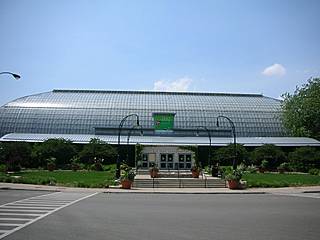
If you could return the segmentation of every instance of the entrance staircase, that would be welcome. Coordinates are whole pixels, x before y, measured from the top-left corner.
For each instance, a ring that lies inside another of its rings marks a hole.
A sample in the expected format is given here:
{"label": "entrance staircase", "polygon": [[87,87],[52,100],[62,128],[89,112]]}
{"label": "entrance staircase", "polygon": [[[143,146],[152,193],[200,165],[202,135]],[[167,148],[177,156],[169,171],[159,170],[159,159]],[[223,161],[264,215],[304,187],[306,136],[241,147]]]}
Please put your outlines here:
{"label": "entrance staircase", "polygon": [[133,187],[138,188],[226,188],[226,181],[220,178],[203,175],[198,178],[192,178],[191,172],[186,170],[187,171],[159,171],[159,178],[151,178],[147,170],[139,170],[134,180]]}

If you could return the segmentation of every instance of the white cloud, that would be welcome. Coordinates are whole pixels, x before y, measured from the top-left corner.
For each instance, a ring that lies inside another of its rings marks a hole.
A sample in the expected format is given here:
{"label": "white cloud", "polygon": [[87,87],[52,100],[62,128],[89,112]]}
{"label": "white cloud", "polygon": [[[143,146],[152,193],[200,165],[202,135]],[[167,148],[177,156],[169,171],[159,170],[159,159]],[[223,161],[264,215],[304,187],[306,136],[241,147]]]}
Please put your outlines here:
{"label": "white cloud", "polygon": [[276,63],[268,67],[263,70],[262,74],[268,76],[282,76],[286,74],[286,69],[280,64]]}
{"label": "white cloud", "polygon": [[158,91],[187,91],[191,83],[192,83],[192,79],[191,79],[187,77],[185,77],[175,80],[172,81],[160,80],[154,82],[154,86],[153,90]]}

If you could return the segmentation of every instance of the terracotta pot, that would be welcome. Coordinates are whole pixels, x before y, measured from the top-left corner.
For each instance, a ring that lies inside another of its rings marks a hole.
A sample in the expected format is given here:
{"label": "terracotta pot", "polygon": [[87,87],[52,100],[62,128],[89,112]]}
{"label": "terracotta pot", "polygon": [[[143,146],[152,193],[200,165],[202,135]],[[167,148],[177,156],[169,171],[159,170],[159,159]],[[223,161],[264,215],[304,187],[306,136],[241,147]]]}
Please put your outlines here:
{"label": "terracotta pot", "polygon": [[132,181],[128,180],[122,180],[121,183],[122,187],[120,188],[127,189],[131,189],[132,183]]}
{"label": "terracotta pot", "polygon": [[157,170],[153,170],[153,169],[149,171],[150,173],[151,178],[158,178],[159,175]]}
{"label": "terracotta pot", "polygon": [[199,178],[200,172],[196,170],[194,171],[192,171],[192,177],[195,178]]}
{"label": "terracotta pot", "polygon": [[239,181],[235,180],[228,180],[228,185],[229,189],[238,189],[239,187]]}

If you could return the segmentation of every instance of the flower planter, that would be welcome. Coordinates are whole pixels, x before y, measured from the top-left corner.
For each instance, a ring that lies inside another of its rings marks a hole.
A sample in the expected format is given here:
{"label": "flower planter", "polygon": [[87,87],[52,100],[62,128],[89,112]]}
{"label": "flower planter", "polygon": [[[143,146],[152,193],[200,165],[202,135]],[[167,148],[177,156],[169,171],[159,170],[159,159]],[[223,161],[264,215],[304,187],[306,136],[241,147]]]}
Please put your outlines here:
{"label": "flower planter", "polygon": [[192,177],[195,178],[199,178],[200,172],[198,171],[192,171]]}
{"label": "flower planter", "polygon": [[239,189],[239,181],[235,180],[228,180],[228,185],[229,189]]}
{"label": "flower planter", "polygon": [[150,173],[150,177],[153,178],[158,178],[159,177],[159,173],[158,170],[150,170],[149,173]]}
{"label": "flower planter", "polygon": [[132,181],[128,180],[122,180],[121,183],[122,187],[120,188],[125,189],[131,189],[132,183]]}

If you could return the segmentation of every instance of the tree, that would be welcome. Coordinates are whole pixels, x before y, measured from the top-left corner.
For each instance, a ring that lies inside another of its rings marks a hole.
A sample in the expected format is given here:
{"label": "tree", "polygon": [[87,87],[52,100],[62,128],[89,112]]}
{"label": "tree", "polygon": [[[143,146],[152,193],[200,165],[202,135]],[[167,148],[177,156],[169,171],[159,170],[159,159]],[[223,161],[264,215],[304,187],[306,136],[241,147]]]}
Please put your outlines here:
{"label": "tree", "polygon": [[6,164],[8,172],[9,171],[19,171],[22,165],[23,166],[27,166],[30,164],[31,154],[31,149],[32,149],[29,143],[25,142],[3,142],[5,143],[1,143],[0,150],[1,148],[1,161]]}
{"label": "tree", "polygon": [[306,172],[311,169],[314,168],[319,168],[320,166],[320,152],[315,149],[316,148],[308,147],[302,147],[298,148],[294,151],[289,153],[289,167],[295,171],[301,171]]}
{"label": "tree", "polygon": [[37,163],[37,164],[42,166],[46,166],[46,159],[48,159],[52,157],[56,158],[56,165],[61,166],[66,164],[70,164],[70,160],[75,154],[76,156],[76,149],[73,145],[71,141],[60,138],[61,139],[49,139],[45,141],[42,143],[35,144],[33,150],[33,154],[32,152],[33,157]]}
{"label": "tree", "polygon": [[273,169],[275,168],[286,159],[286,157],[283,151],[278,147],[272,144],[265,144],[261,146],[256,148],[254,148],[256,149],[252,152],[251,157],[253,161],[256,165],[261,165],[262,161],[264,160],[268,161],[268,167]]}
{"label": "tree", "polygon": [[88,164],[93,164],[95,159],[102,159],[107,160],[103,162],[106,163],[114,163],[116,160],[117,152],[115,148],[101,140],[96,138],[92,138],[89,143],[85,145],[81,152],[80,151],[79,155],[81,162]]}
{"label": "tree", "polygon": [[[217,162],[221,165],[228,166],[233,164],[234,154],[234,144],[229,144],[228,146],[220,148],[216,151],[214,157],[216,162]],[[247,163],[248,157],[248,153],[244,146],[240,144],[237,144],[236,146],[237,160],[237,165],[243,162],[244,163],[247,165],[248,165],[248,161]]]}
{"label": "tree", "polygon": [[282,106],[283,112],[283,121],[285,126],[291,133],[294,136],[300,137],[301,136],[312,137],[320,140],[320,78],[312,78],[308,80],[307,84],[304,84],[301,88],[297,87],[294,94],[286,93],[283,95],[284,99]]}
{"label": "tree", "polygon": [[136,144],[135,147],[135,163],[136,167],[141,167],[143,159],[143,149],[144,147],[140,144]]}

